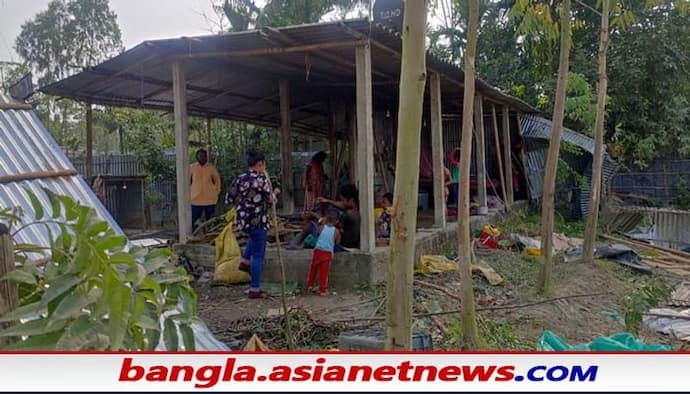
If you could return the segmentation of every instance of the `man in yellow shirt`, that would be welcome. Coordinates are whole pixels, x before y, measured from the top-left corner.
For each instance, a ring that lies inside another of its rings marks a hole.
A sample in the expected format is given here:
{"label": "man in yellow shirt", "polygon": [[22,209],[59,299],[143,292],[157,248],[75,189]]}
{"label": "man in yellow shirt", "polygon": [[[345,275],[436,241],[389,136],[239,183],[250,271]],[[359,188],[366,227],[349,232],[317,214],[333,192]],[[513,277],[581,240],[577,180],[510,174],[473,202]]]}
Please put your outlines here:
{"label": "man in yellow shirt", "polygon": [[221,188],[221,181],[220,176],[215,166],[208,162],[208,157],[207,152],[203,149],[199,149],[196,154],[197,162],[190,167],[191,183],[191,188],[190,195],[192,207],[192,230],[196,229],[197,221],[203,217],[207,220],[213,217]]}

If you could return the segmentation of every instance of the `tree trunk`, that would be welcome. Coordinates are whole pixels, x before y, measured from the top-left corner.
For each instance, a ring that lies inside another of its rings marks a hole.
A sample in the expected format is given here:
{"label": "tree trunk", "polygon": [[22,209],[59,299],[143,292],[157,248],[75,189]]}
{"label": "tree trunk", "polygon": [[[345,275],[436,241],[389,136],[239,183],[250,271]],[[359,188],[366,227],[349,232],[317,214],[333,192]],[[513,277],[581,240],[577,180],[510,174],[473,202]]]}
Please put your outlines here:
{"label": "tree trunk", "polygon": [[400,93],[399,98],[397,150],[393,216],[391,238],[391,256],[388,274],[387,295],[386,334],[385,349],[390,350],[411,350],[411,336],[415,245],[421,128],[426,77],[425,53],[426,23],[426,0],[407,0],[405,4],[401,69]]}
{"label": "tree trunk", "polygon": [[589,206],[589,212],[587,220],[583,250],[583,260],[586,262],[593,262],[598,222],[600,196],[601,192],[603,154],[603,140],[605,116],[605,109],[607,90],[606,54],[609,40],[609,0],[602,0],[602,15],[599,46],[598,57],[598,74],[599,75],[597,105],[594,131],[595,147],[593,156],[591,187]]}
{"label": "tree trunk", "polygon": [[554,200],[556,177],[558,163],[563,122],[569,64],[570,24],[570,16],[571,0],[563,0],[560,19],[560,51],[558,77],[553,116],[552,132],[545,171],[542,201],[542,223],[541,232],[542,264],[538,284],[538,291],[545,294],[549,288],[553,262],[552,257],[552,251],[554,220]]}
{"label": "tree trunk", "polygon": [[459,244],[458,251],[460,259],[459,264],[459,272],[461,284],[462,329],[465,346],[470,349],[475,349],[478,345],[478,337],[471,267],[470,201],[470,168],[472,145],[474,100],[475,90],[475,57],[476,53],[479,5],[477,0],[469,0],[469,9],[467,43],[464,61],[464,70],[465,72],[460,161],[460,176],[458,216],[459,224]]}

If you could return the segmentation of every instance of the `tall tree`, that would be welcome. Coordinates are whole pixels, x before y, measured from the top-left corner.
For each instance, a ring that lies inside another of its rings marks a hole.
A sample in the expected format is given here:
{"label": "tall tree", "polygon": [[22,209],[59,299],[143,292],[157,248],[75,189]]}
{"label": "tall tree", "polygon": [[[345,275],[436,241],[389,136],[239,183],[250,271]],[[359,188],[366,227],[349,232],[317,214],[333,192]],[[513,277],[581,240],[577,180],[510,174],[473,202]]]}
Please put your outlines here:
{"label": "tall tree", "polygon": [[549,290],[551,274],[553,268],[552,251],[554,223],[554,199],[557,167],[558,167],[561,136],[563,127],[564,112],[569,64],[570,38],[570,12],[571,4],[570,0],[563,0],[560,9],[560,41],[559,64],[557,84],[552,122],[552,134],[550,140],[543,187],[542,204],[541,238],[542,262],[539,276],[538,289],[542,294]]}
{"label": "tall tree", "polygon": [[30,65],[41,86],[64,78],[80,68],[95,65],[122,50],[121,33],[117,23],[116,15],[109,8],[108,0],[54,0],[49,3],[47,10],[40,12],[32,19],[23,24],[20,33],[15,42],[15,50],[26,63]]}
{"label": "tall tree", "polygon": [[603,141],[607,87],[606,56],[609,38],[609,0],[602,0],[601,21],[598,60],[598,71],[599,77],[596,116],[594,127],[594,134],[595,144],[592,171],[591,190],[585,236],[583,250],[583,259],[587,262],[593,260],[597,229],[599,209],[599,202],[601,189],[603,154]]}
{"label": "tall tree", "polygon": [[225,13],[230,23],[232,31],[241,31],[264,26],[277,27],[298,24],[317,23],[326,15],[336,10],[341,12],[351,10],[361,4],[363,0],[267,0],[261,8],[255,0],[225,0],[224,5]]}
{"label": "tall tree", "polygon": [[460,184],[459,189],[460,197],[458,215],[459,221],[458,238],[459,264],[459,272],[461,284],[462,323],[463,339],[466,347],[473,349],[478,347],[479,341],[477,327],[471,265],[472,252],[470,222],[470,188],[469,184],[472,147],[473,124],[475,85],[475,59],[477,44],[477,37],[479,13],[479,0],[469,0],[469,12],[467,18],[467,43],[464,55],[464,87],[460,163]]}
{"label": "tall tree", "polygon": [[417,213],[417,197],[419,178],[420,143],[426,74],[425,49],[426,14],[426,0],[405,0],[401,69],[400,78],[396,179],[395,183],[391,243],[391,255],[388,273],[387,292],[386,337],[385,346],[387,350],[411,350],[412,333],[411,335],[415,244]]}

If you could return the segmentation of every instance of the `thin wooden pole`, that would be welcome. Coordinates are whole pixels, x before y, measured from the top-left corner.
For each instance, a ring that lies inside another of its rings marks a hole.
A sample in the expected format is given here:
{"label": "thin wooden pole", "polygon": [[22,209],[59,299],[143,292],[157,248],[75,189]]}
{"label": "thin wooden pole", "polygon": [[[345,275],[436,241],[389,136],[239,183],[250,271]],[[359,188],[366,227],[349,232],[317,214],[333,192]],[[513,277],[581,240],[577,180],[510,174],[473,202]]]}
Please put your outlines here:
{"label": "thin wooden pole", "polygon": [[493,130],[495,149],[497,162],[498,164],[500,180],[501,184],[502,196],[504,203],[506,202],[506,185],[504,173],[503,162],[501,154],[501,147],[499,135],[496,106],[492,102],[492,116]]}
{"label": "thin wooden pole", "polygon": [[334,103],[333,100],[329,100],[329,143],[331,170],[331,198],[335,198],[335,192],[337,185],[337,168],[338,164],[337,139],[337,112],[340,107],[339,103]]}
{"label": "thin wooden pole", "polygon": [[86,106],[86,161],[86,176],[88,181],[90,182],[93,175],[93,111],[92,106],[89,102]]}
{"label": "thin wooden pole", "polygon": [[486,150],[484,124],[483,111],[483,101],[480,94],[476,94],[474,101],[474,124],[476,136],[476,141],[477,179],[477,183],[479,202],[478,215],[484,215],[488,214],[486,183]]}
{"label": "thin wooden pole", "polygon": [[282,166],[281,177],[283,200],[283,212],[291,214],[294,210],[294,191],[292,167],[292,144],[290,106],[290,101],[289,82],[286,80],[280,80],[279,85],[281,119],[280,135],[281,160]]}
{"label": "thin wooden pole", "polygon": [[[290,315],[287,304],[286,283],[286,275],[284,262],[281,249],[279,225],[276,204],[275,194],[271,199],[272,204],[271,204],[273,220],[273,224],[275,229],[276,238],[275,242],[280,269],[281,277],[281,301],[283,309],[283,314],[285,325],[285,330],[288,346],[288,350],[294,350],[294,340],[291,327]],[[274,189],[271,183],[269,174],[266,172],[266,177],[268,181],[270,190],[274,193]]]}
{"label": "thin wooden pole", "polygon": [[434,223],[435,227],[446,228],[446,221],[445,184],[445,171],[443,149],[442,105],[442,97],[440,81],[440,77],[438,73],[431,73],[430,80],[430,105],[433,172],[434,213]]}
{"label": "thin wooden pole", "polygon": [[189,143],[186,88],[186,78],[184,65],[179,62],[174,62],[172,66],[174,111],[175,121],[176,172],[177,184],[177,199],[179,242],[183,244],[187,242],[192,227],[191,218],[190,182]]}
{"label": "thin wooden pole", "polygon": [[357,147],[356,151],[357,173],[356,181],[358,185],[359,194],[360,230],[360,249],[365,252],[370,252],[374,250],[375,246],[374,211],[374,194],[373,189],[374,167],[373,149],[374,143],[372,105],[371,49],[369,44],[356,47],[356,113],[357,135]]}
{"label": "thin wooden pole", "polygon": [[504,153],[503,153],[505,169],[505,183],[504,185],[506,193],[506,197],[505,204],[508,209],[514,202],[512,182],[512,150],[510,130],[509,108],[507,106],[503,106],[502,110],[503,128],[503,147]]}
{"label": "thin wooden pole", "polygon": [[206,149],[209,163],[210,162],[212,162],[212,140],[211,123],[211,119],[210,117],[206,119]]}
{"label": "thin wooden pole", "polygon": [[[9,233],[9,229],[5,225],[0,223],[0,278],[4,276],[15,269],[15,265],[12,239]],[[0,317],[10,312],[16,308],[18,304],[18,296],[16,283],[9,280],[2,280],[0,283]],[[0,348],[4,347],[12,342],[11,338],[4,338],[0,337]],[[0,328],[7,328],[12,323],[0,323]]]}

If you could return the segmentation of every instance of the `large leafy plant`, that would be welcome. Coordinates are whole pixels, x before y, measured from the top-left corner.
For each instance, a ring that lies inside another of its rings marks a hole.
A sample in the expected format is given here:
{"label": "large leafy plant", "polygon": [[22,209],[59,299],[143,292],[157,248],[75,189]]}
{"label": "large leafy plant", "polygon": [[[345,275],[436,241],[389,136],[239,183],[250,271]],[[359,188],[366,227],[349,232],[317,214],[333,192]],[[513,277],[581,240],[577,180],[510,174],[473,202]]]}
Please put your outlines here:
{"label": "large leafy plant", "polygon": [[172,261],[169,249],[148,250],[137,247],[128,248],[126,238],[118,234],[96,215],[93,209],[79,204],[69,197],[56,195],[46,190],[47,199],[41,200],[50,202],[52,212],[48,215],[37,195],[27,190],[33,206],[34,218],[28,222],[23,221],[25,214],[16,209],[0,210],[0,219],[8,224],[13,237],[35,226],[43,226],[50,239],[50,248],[43,248],[35,245],[15,244],[17,268],[1,279],[15,281],[19,284],[20,307],[1,317],[0,322],[17,322],[10,327],[0,332],[0,336],[17,339],[5,349],[36,350],[154,350],[162,339],[168,350],[194,350],[194,335],[191,326],[196,320],[196,297],[185,271]]}

